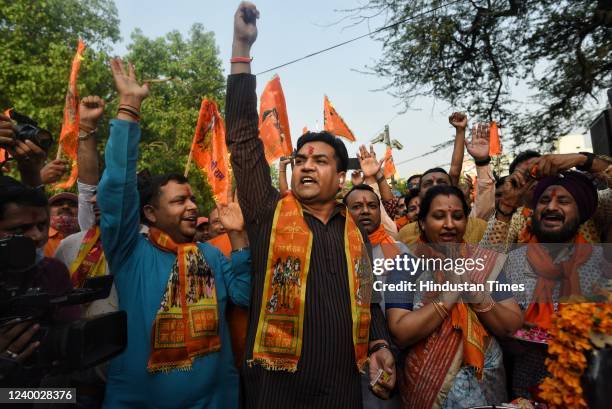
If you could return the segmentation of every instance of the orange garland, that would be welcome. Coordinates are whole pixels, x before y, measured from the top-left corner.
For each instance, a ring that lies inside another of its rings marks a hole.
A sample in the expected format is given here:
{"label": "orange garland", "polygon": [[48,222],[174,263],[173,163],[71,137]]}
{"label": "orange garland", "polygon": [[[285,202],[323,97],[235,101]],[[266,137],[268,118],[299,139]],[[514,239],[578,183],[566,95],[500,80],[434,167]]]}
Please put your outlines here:
{"label": "orange garland", "polygon": [[553,327],[549,330],[550,337],[548,345],[548,352],[549,356],[546,360],[547,369],[550,374],[540,386],[541,393],[540,397],[549,403],[551,408],[587,409],[588,407],[583,397],[583,391],[580,379],[587,365],[585,352],[595,348],[590,340],[592,334],[612,334],[612,306],[609,302],[603,303],[586,303],[566,304],[553,318]]}

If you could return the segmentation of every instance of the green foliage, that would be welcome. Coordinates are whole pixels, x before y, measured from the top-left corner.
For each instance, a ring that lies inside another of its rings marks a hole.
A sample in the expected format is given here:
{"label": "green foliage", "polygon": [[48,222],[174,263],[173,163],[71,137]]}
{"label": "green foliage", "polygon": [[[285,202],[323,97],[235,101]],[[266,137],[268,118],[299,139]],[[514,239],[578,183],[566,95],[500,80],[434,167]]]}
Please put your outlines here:
{"label": "green foliage", "polygon": [[[388,87],[409,106],[415,97],[423,95],[439,98],[481,120],[495,120],[511,132],[515,147],[528,141],[549,145],[558,137],[578,127],[586,127],[593,118],[589,105],[606,103],[593,97],[612,85],[612,10],[602,10],[600,2],[588,0],[486,0],[463,1],[433,0],[369,0],[367,5],[350,11],[358,21],[367,20],[373,13],[386,15],[388,24],[397,23],[394,27],[377,34],[383,43],[383,55],[378,64],[371,68],[374,73],[391,79]],[[522,80],[534,93],[526,105],[513,100],[512,88]],[[418,17],[422,12],[437,10]]]}
{"label": "green foliage", "polygon": [[83,38],[87,47],[79,81],[79,90],[81,95],[95,94],[105,97],[112,88],[112,80],[105,65],[110,44],[119,40],[119,21],[113,0],[92,0],[88,1],[66,0],[47,0],[41,1],[19,0],[0,0],[0,36],[3,44],[0,65],[0,110],[12,107],[38,121],[39,125],[50,130],[55,136],[60,133],[66,89],[72,60],[79,38]]}
{"label": "green foliage", "polygon": [[[224,100],[225,82],[213,33],[205,31],[202,25],[194,24],[187,39],[175,30],[162,38],[148,39],[138,29],[132,34],[127,59],[135,65],[138,79],[169,79],[169,81],[151,84],[151,96],[143,103],[142,114],[142,140],[140,149],[139,168],[147,168],[154,174],[174,172],[182,174],[184,172],[196,125],[201,101],[204,96],[222,105]],[[189,174],[190,182],[195,191],[200,211],[211,210],[214,206],[210,189],[201,171],[192,164]]]}
{"label": "green foliage", "polygon": [[[60,133],[67,84],[78,39],[82,38],[87,46],[78,81],[79,95],[99,95],[107,101],[106,115],[99,128],[99,148],[102,153],[108,134],[108,119],[114,117],[118,102],[108,62],[111,45],[119,40],[119,20],[113,0],[45,0],[41,1],[19,0],[0,0],[0,36],[3,40],[2,55],[0,61],[0,109],[12,108],[33,118],[42,127],[50,130],[56,139]],[[142,120],[142,139],[139,162],[139,169],[147,168],[154,174],[174,172],[183,174],[195,128],[202,96],[217,101],[223,113],[225,83],[214,35],[199,24],[194,24],[186,39],[176,30],[161,38],[148,39],[138,29],[132,34],[126,59],[135,64],[139,79],[171,78],[171,81],[151,84],[151,95],[143,105]],[[194,188],[201,212],[214,207],[210,190],[201,171],[192,165],[189,174],[190,182]],[[49,156],[55,158],[55,146]]]}

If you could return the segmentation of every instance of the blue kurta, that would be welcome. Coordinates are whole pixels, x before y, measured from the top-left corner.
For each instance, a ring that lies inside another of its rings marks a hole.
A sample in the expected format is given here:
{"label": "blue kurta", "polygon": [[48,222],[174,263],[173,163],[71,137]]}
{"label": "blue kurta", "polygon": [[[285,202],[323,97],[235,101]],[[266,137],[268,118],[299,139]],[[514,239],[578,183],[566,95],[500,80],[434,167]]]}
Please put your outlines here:
{"label": "blue kurta", "polygon": [[152,245],[139,231],[139,198],[137,188],[136,168],[140,130],[137,123],[113,119],[105,154],[106,168],[98,189],[97,202],[102,212],[101,225],[103,245],[110,269],[113,273],[118,294],[120,308],[128,313],[128,344],[125,352],[111,361],[109,368],[104,407],[109,409],[124,408],[238,408],[238,375],[234,365],[225,311],[228,298],[238,305],[247,306],[249,302],[250,286],[250,251],[233,252],[231,263],[215,248],[208,244],[198,244],[214,274],[219,312],[219,329],[222,346],[220,352],[209,354],[194,361],[192,369],[187,371],[175,370],[165,373],[150,374],[146,369],[151,347],[151,331],[175,258],[174,254],[162,251]]}

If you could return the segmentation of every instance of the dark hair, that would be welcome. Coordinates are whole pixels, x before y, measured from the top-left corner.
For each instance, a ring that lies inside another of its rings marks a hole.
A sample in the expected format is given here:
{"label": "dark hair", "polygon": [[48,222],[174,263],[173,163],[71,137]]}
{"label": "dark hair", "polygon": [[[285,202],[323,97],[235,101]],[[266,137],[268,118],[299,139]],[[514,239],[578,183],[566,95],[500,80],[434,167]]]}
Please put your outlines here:
{"label": "dark hair", "polygon": [[405,194],[404,198],[406,206],[408,206],[409,202],[414,198],[419,196],[419,190],[417,189],[411,189],[413,190],[410,190]]}
{"label": "dark hair", "polygon": [[187,178],[182,175],[177,173],[172,173],[163,175],[151,176],[147,171],[139,173],[138,182],[138,187],[140,199],[140,211],[141,221],[146,223],[147,221],[143,210],[144,206],[149,205],[157,206],[159,203],[160,189],[171,181],[173,181],[179,184],[185,184],[189,183]]}
{"label": "dark hair", "polygon": [[378,196],[372,187],[366,184],[357,184],[359,185],[355,185],[344,195],[343,202],[346,206],[347,204],[347,199],[349,195],[353,192],[357,190],[368,191],[374,194],[380,205],[380,200]]}
{"label": "dark hair", "polygon": [[503,186],[504,183],[507,176],[503,176],[499,178],[498,178],[495,183],[495,187],[496,189],[502,186]]}
{"label": "dark hair", "polygon": [[420,174],[414,174],[416,175],[411,175],[407,180],[407,184],[411,182],[410,181],[416,178],[419,178],[423,176]]}
{"label": "dark hair", "polygon": [[512,174],[518,165],[525,161],[529,160],[530,159],[539,157],[542,155],[538,152],[533,150],[527,150],[518,154],[509,166],[509,173]]}
{"label": "dark hair", "polygon": [[298,152],[306,143],[319,141],[329,145],[335,150],[336,168],[338,173],[342,171],[346,172],[348,167],[348,152],[343,142],[332,134],[326,131],[321,132],[307,132],[298,139],[296,148]]}
{"label": "dark hair", "polygon": [[9,204],[15,204],[21,206],[44,207],[45,209],[48,205],[48,200],[44,192],[39,189],[29,187],[10,177],[6,176],[0,176],[0,191],[2,192],[0,195],[0,220],[3,220],[6,209]]}
{"label": "dark hair", "polygon": [[437,167],[426,170],[421,176],[421,178],[419,184],[419,188],[420,190],[423,180],[424,176],[430,173],[442,173],[446,174],[449,178],[449,182],[450,180],[450,176],[447,171],[442,168],[438,167]]}
{"label": "dark hair", "polygon": [[460,199],[465,216],[468,217],[469,213],[469,207],[464,196],[462,191],[458,188],[454,186],[446,185],[437,185],[429,189],[428,189],[421,203],[419,212],[418,216],[418,220],[424,220],[429,212],[432,203],[434,198],[440,195],[452,195],[457,197]]}

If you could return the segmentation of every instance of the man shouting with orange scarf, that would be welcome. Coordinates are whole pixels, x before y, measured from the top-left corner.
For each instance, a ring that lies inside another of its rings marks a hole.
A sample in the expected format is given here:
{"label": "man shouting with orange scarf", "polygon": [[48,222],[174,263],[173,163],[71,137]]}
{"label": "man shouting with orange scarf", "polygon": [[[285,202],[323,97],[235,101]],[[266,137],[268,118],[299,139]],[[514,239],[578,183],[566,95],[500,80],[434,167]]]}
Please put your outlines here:
{"label": "man shouting with orange scarf", "polygon": [[[110,362],[104,408],[238,408],[238,375],[234,365],[226,316],[226,307],[229,300],[239,305],[248,306],[250,291],[250,258],[243,218],[235,202],[221,207],[220,216],[233,247],[230,260],[210,244],[193,242],[197,223],[197,208],[195,196],[188,181],[183,175],[173,174],[144,178],[138,187],[136,170],[140,132],[141,104],[148,95],[148,86],[138,84],[132,64],[126,71],[122,60],[113,59],[111,67],[119,96],[119,106],[116,119],[112,120],[105,156],[106,168],[98,188],[98,202],[101,212],[100,227],[103,247],[110,269],[114,275],[120,308],[128,313],[128,344],[125,352]],[[149,227],[148,238],[139,233],[141,221]]]}
{"label": "man shouting with orange scarf", "polygon": [[[605,279],[601,265],[603,258],[602,249],[588,243],[580,231],[580,226],[589,220],[596,211],[598,202],[597,192],[591,180],[581,173],[574,171],[567,171],[555,176],[549,176],[540,180],[534,189],[530,230],[531,236],[529,243],[511,252],[504,267],[507,277],[512,283],[524,286],[524,290],[513,292],[524,313],[525,322],[529,325],[546,329],[550,329],[552,316],[571,297],[591,295],[605,284]],[[541,362],[540,371],[534,371],[533,364],[536,354],[531,354],[527,351],[516,358],[513,385],[514,393],[524,396],[528,393],[527,389],[538,383],[544,375],[544,354],[538,358]],[[532,365],[528,368],[521,364],[531,358]]]}
{"label": "man shouting with orange scarf", "polygon": [[343,143],[329,132],[305,133],[297,142],[290,192],[283,196],[273,187],[262,141],[259,137],[255,76],[250,73],[250,50],[257,36],[256,20],[260,14],[252,3],[242,2],[235,15],[231,73],[228,79],[226,106],[227,141],[237,185],[239,202],[243,211],[253,255],[253,288],[246,344],[246,361],[241,366],[245,408],[313,408],[360,409],[362,405],[360,374],[369,358],[369,372],[373,380],[381,370],[388,373],[380,383],[390,390],[394,385],[394,362],[387,340],[386,322],[376,299],[372,299],[372,270],[364,236],[344,206],[334,200],[345,181],[349,153]]}

